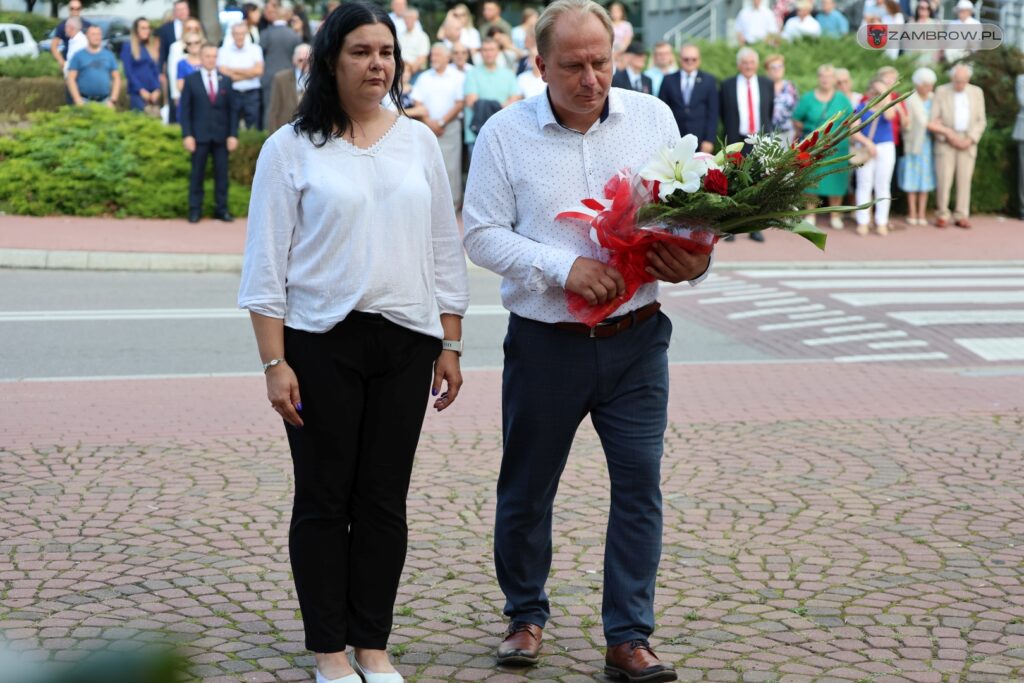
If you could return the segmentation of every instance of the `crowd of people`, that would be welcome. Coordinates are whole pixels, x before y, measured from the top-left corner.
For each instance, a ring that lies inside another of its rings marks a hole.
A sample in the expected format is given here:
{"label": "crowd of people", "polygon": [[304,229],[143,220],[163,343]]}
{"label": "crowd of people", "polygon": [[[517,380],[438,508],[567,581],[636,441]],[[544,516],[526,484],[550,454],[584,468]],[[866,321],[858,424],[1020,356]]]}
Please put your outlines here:
{"label": "crowd of people", "polygon": [[[838,37],[851,31],[851,21],[829,0],[751,0],[734,21],[738,44],[735,75],[712,74],[702,70],[700,48],[687,43],[677,53],[668,42],[657,42],[650,52],[636,39],[622,2],[608,5],[613,31],[613,86],[657,96],[672,109],[681,135],[696,134],[702,151],[711,151],[722,127],[726,142],[741,140],[755,131],[772,131],[792,143],[837,113],[862,110],[862,118],[872,115],[865,104],[900,78],[895,67],[883,67],[869,82],[854,84],[849,70],[826,63],[818,68],[816,88],[803,94],[786,75],[786,61],[780,53],[761,55],[755,50],[778,40]],[[936,226],[948,225],[952,182],[957,186],[953,224],[969,228],[971,176],[979,139],[985,128],[984,98],[970,82],[970,68],[961,64],[951,73],[952,82],[933,93],[937,70],[962,55],[953,51],[920,52],[919,67],[913,75],[914,95],[835,151],[836,156],[854,152],[861,164],[821,180],[808,204],[837,205],[878,199],[871,217],[865,210],[855,214],[857,233],[886,235],[890,229],[890,199],[896,186],[907,195],[907,225],[924,224],[928,196],[936,191]],[[391,0],[389,17],[394,24],[404,66],[400,102],[406,116],[423,122],[438,136],[455,207],[461,207],[463,179],[471,163],[477,134],[488,118],[517,101],[547,92],[538,62],[535,29],[539,9],[526,7],[515,27],[505,18],[498,0],[483,1],[478,18],[464,2],[450,7],[433,36],[424,31],[419,11],[405,0]],[[187,0],[176,1],[171,19],[154,32],[146,18],[137,19],[120,55],[131,108],[157,115],[164,104],[166,121],[181,121],[184,80],[201,70],[204,49],[216,49],[216,73],[227,78],[231,93],[224,109],[231,122],[220,128],[236,132],[241,127],[274,131],[293,119],[306,87],[312,26],[305,12],[284,0],[270,0],[263,8],[247,2],[219,46],[207,43],[202,24],[190,14]],[[100,31],[81,18],[81,0],[70,0],[68,20],[61,22],[53,50],[65,70],[69,104],[97,101],[113,107],[122,86],[117,60],[101,44]],[[861,17],[863,22],[933,22],[938,9],[936,0],[867,0]],[[975,23],[971,0],[958,0],[956,22]],[[831,213],[828,224],[837,230],[845,227],[840,213]],[[217,84],[207,77],[206,92],[212,104]],[[215,215],[231,218],[224,206]],[[763,241],[762,233],[751,233],[752,239]]]}

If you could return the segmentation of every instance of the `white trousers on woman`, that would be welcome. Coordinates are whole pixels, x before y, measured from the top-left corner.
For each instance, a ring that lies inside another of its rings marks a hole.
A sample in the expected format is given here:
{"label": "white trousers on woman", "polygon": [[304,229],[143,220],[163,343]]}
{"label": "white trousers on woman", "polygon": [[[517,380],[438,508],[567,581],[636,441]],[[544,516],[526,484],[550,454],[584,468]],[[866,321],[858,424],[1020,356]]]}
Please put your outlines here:
{"label": "white trousers on woman", "polygon": [[[875,225],[887,225],[891,203],[891,183],[896,161],[896,151],[894,142],[876,143],[876,156],[856,169],[856,203],[860,205],[871,200],[873,195],[878,200],[875,206]],[[869,210],[857,210],[855,214],[856,224],[866,226],[869,222]]]}

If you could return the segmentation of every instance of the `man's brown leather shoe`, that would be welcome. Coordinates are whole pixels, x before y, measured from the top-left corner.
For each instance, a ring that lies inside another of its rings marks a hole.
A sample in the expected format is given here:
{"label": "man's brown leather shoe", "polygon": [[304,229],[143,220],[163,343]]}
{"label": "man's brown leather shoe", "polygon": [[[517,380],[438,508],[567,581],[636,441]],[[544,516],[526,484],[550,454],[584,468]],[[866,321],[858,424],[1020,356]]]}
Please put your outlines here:
{"label": "man's brown leather shoe", "polygon": [[609,646],[606,655],[605,673],[611,677],[631,683],[650,683],[672,681],[678,680],[677,675],[672,665],[661,662],[646,640],[636,639],[614,646]]}
{"label": "man's brown leather shoe", "polygon": [[543,628],[531,623],[513,621],[509,626],[504,639],[497,649],[497,663],[501,665],[522,666],[532,666],[538,663]]}

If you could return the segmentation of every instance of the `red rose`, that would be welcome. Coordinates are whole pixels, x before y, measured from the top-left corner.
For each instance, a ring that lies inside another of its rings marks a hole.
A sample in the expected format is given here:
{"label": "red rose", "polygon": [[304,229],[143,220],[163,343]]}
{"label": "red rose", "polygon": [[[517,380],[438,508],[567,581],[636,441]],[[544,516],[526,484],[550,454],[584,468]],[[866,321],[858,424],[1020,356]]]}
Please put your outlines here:
{"label": "red rose", "polygon": [[704,189],[708,192],[713,192],[724,196],[728,195],[728,179],[722,171],[715,169],[710,169],[704,177]]}
{"label": "red rose", "polygon": [[736,166],[740,166],[743,162],[744,156],[739,152],[726,154],[726,158]]}

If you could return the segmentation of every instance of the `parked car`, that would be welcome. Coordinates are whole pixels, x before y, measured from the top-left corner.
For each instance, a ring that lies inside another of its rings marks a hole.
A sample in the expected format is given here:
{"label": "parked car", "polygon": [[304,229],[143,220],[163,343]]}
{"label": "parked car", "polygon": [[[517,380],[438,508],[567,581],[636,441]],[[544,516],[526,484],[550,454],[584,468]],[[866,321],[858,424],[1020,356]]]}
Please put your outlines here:
{"label": "parked car", "polygon": [[0,59],[11,57],[22,56],[38,57],[39,50],[29,30],[24,25],[7,23],[0,23]]}
{"label": "parked car", "polygon": [[[90,23],[101,27],[103,35],[103,46],[109,49],[115,56],[120,57],[121,46],[130,40],[131,25],[132,21],[124,17],[113,15],[94,15],[90,16],[83,16],[84,20]],[[38,50],[42,52],[49,52],[51,42],[56,36],[56,27],[50,31],[45,39],[38,43]]]}

